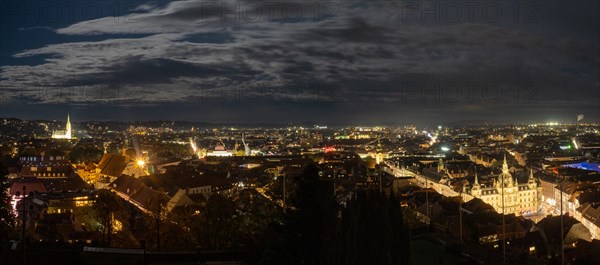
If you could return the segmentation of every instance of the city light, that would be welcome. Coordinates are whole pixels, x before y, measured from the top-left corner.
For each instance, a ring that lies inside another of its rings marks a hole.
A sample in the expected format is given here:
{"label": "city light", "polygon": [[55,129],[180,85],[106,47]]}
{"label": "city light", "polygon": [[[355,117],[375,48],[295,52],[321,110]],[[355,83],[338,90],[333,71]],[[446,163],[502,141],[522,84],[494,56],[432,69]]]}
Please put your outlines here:
{"label": "city light", "polygon": [[[445,219],[462,220],[463,214],[478,225],[500,224],[501,220],[478,219],[476,213],[455,212],[451,206],[442,217],[430,215],[431,198],[442,208],[459,198],[464,204],[486,204],[490,211],[509,214],[523,223],[535,222],[558,215],[561,200],[549,193],[572,197],[579,207],[569,205],[568,213],[595,237],[595,224],[585,219],[592,204],[580,203],[576,193],[561,192],[554,184],[543,184],[553,180],[560,170],[569,169],[582,175],[600,172],[600,164],[585,159],[582,150],[600,141],[591,134],[574,136],[576,130],[592,132],[594,128],[581,125],[564,125],[559,128],[546,126],[522,126],[522,130],[515,131],[512,127],[482,128],[442,127],[445,133],[414,127],[367,127],[323,128],[311,127],[289,130],[295,127],[250,129],[227,126],[217,130],[195,130],[195,136],[189,136],[189,123],[178,131],[141,122],[125,129],[126,141],[121,134],[107,136],[104,131],[90,134],[92,140],[99,139],[90,145],[93,150],[105,148],[100,160],[70,161],[68,156],[55,157],[23,155],[18,160],[22,170],[14,172],[10,180],[17,183],[14,187],[19,188],[24,181],[34,193],[32,200],[48,214],[75,214],[76,218],[84,219],[76,212],[95,211],[99,197],[93,194],[105,191],[119,198],[128,207],[140,210],[135,214],[154,219],[158,216],[185,215],[212,218],[211,206],[202,214],[205,205],[212,205],[214,198],[231,206],[231,213],[239,217],[253,215],[256,201],[272,210],[268,217],[282,224],[286,223],[285,213],[293,213],[306,169],[314,166],[312,184],[323,182],[335,202],[331,206],[338,212],[344,207],[352,207],[361,191],[386,192],[405,184],[415,194],[399,198],[397,206],[416,213],[415,223],[444,225]],[[90,231],[97,231],[111,221],[113,234],[130,233],[132,224],[127,213],[114,214],[111,219],[97,211],[80,224]],[[503,249],[509,242],[501,240],[502,233],[485,234],[473,241],[466,238],[452,242],[461,236],[450,230],[449,244],[467,240],[482,247]],[[177,226],[184,232],[201,233],[202,227],[188,222],[187,218],[177,218],[176,221],[158,220],[161,224]],[[62,186],[53,187],[54,183],[68,182],[70,178],[82,178],[86,184],[73,191],[56,193]],[[26,150],[36,145],[36,141],[11,139],[0,144]],[[44,149],[58,142],[53,148],[69,150],[69,146],[60,141],[39,139]],[[127,154],[132,134],[136,137],[132,146],[139,152],[132,161]],[[542,157],[540,170],[531,160],[530,152]],[[510,206],[499,203],[504,195],[512,198]],[[26,231],[46,240],[55,238],[46,238],[30,227]],[[157,216],[154,203],[164,202]],[[83,243],[99,235],[90,233],[90,237],[79,239]],[[11,204],[19,216],[15,196]],[[261,222],[261,217],[253,217],[247,222]],[[598,183],[588,182],[585,187],[597,187]],[[62,168],[76,169],[76,174],[72,174]],[[527,252],[531,245],[525,244],[521,250]],[[141,130],[148,132],[141,137],[136,133]],[[149,232],[148,227],[135,227]],[[112,199],[109,205],[117,207]]]}
{"label": "city light", "polygon": [[79,4],[0,0],[4,38],[0,50],[0,188],[0,264],[249,264],[514,264],[588,264],[600,259],[600,118],[598,114],[598,25],[600,6],[596,1],[507,1],[282,1],[150,1],[109,3],[93,0]]}

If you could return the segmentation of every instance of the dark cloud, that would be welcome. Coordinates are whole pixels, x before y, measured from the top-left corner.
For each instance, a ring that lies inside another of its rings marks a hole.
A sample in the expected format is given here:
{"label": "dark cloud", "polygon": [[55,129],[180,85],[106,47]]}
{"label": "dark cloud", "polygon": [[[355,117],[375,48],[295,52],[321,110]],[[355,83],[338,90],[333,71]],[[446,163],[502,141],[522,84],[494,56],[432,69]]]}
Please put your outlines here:
{"label": "dark cloud", "polygon": [[[177,1],[159,6],[141,5],[133,14],[122,17],[134,19],[128,23],[113,16],[78,22],[56,30],[58,35],[83,36],[99,35],[103,38],[50,44],[14,54],[15,61],[38,57],[42,60],[2,65],[0,85],[11,87],[64,85],[71,87],[83,86],[98,89],[116,84],[147,92],[138,94],[135,102],[126,101],[128,107],[151,105],[192,104],[196,101],[210,101],[213,109],[231,118],[229,107],[241,103],[248,106],[246,115],[276,120],[285,118],[304,119],[308,115],[332,119],[366,119],[380,115],[382,119],[395,119],[394,113],[403,112],[399,117],[410,116],[407,111],[419,112],[433,120],[445,118],[456,119],[481,115],[504,119],[503,111],[527,110],[528,116],[549,114],[548,106],[572,112],[585,112],[589,118],[599,114],[592,108],[600,98],[597,88],[600,59],[597,27],[588,26],[597,22],[598,14],[565,5],[540,6],[537,23],[516,22],[508,14],[498,22],[484,22],[480,16],[474,23],[463,21],[456,23],[423,21],[419,14],[421,6],[411,11],[412,17],[403,16],[403,2],[376,1],[332,2],[335,8],[315,15],[312,3],[227,1],[225,8],[218,2]],[[70,103],[107,104],[106,100],[74,96]],[[36,105],[60,102],[50,97],[34,97]],[[562,15],[575,19],[561,24]],[[289,12],[302,10],[301,16],[291,16]],[[591,3],[588,9],[598,11],[598,4]],[[9,95],[3,99],[9,102],[17,98]],[[251,15],[261,14],[255,21]],[[583,13],[577,18],[577,10]]]}
{"label": "dark cloud", "polygon": [[197,63],[184,62],[163,58],[145,59],[141,56],[136,56],[123,59],[119,62],[113,64],[109,67],[101,67],[99,73],[91,73],[83,75],[72,82],[67,81],[66,85],[75,85],[112,84],[129,85],[162,84],[172,84],[176,78],[187,77],[203,78],[224,76],[228,77],[232,72],[236,72],[238,81],[251,80],[254,75],[259,74],[258,71],[247,70],[246,68],[236,69],[234,65],[204,65]]}

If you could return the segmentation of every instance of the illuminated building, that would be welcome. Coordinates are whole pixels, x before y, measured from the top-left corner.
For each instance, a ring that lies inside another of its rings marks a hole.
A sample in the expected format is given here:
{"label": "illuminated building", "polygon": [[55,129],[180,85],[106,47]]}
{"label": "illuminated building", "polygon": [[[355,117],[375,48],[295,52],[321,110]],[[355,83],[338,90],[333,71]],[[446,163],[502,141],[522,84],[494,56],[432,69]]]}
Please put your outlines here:
{"label": "illuminated building", "polygon": [[473,197],[482,199],[486,203],[490,204],[499,213],[520,215],[528,213],[534,213],[538,211],[541,201],[541,188],[533,177],[533,172],[530,173],[527,183],[520,184],[509,172],[508,166],[505,156],[503,164],[502,171],[494,181],[492,187],[482,187],[479,183],[477,175],[469,192]]}
{"label": "illuminated building", "polygon": [[66,126],[65,130],[57,130],[53,131],[52,136],[53,139],[72,139],[72,130],[70,120],[70,116],[68,113],[67,119]]}
{"label": "illuminated building", "polygon": [[214,149],[215,150],[211,150],[207,151],[206,156],[217,156],[221,157],[228,156],[233,156],[233,151],[231,150],[226,150],[223,142],[219,141],[219,143],[217,143]]}
{"label": "illuminated building", "polygon": [[251,155],[251,151],[249,145],[245,142],[245,138],[243,133],[242,135],[242,141],[244,148],[244,154],[245,156],[249,156]]}

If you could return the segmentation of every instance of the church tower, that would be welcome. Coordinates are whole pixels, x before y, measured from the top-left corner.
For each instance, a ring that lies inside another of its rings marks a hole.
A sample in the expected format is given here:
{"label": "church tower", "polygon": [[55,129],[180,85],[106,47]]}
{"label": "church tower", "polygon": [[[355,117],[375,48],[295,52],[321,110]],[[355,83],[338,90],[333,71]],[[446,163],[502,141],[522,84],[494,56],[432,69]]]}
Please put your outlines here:
{"label": "church tower", "polygon": [[504,159],[502,167],[502,173],[499,174],[497,180],[497,184],[500,188],[504,189],[505,188],[510,188],[514,186],[513,179],[512,175],[510,174],[506,158],[506,155],[504,155]]}
{"label": "church tower", "polygon": [[533,174],[533,170],[534,169],[530,168],[530,172],[527,184],[529,189],[531,190],[535,190],[537,187],[537,183],[534,178]]}
{"label": "church tower", "polygon": [[504,161],[502,167],[502,173],[499,174],[497,188],[503,202],[499,206],[499,212],[505,214],[509,214],[513,213],[517,214],[520,206],[519,200],[518,185],[516,187],[514,182],[513,177],[510,173],[506,159],[506,155],[504,155]]}
{"label": "church tower", "polygon": [[474,183],[471,189],[471,195],[477,198],[478,198],[481,196],[482,190],[481,192],[481,187],[478,181],[478,177],[477,172],[475,172],[475,176]]}
{"label": "church tower", "polygon": [[67,139],[71,139],[72,135],[72,130],[70,120],[70,114],[68,113],[67,121],[66,126],[66,132],[65,134]]}
{"label": "church tower", "polygon": [[67,119],[66,126],[65,130],[53,130],[51,138],[56,139],[72,139],[72,129],[70,121],[70,114],[68,114]]}

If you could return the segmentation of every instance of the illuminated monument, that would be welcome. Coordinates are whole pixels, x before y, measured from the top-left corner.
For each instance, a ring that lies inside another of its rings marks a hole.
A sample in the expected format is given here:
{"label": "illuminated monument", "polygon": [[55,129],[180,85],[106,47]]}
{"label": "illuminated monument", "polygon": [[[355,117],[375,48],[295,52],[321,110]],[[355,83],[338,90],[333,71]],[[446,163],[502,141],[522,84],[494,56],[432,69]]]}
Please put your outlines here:
{"label": "illuminated monument", "polygon": [[70,116],[68,113],[67,119],[66,126],[65,130],[57,130],[53,131],[52,136],[53,139],[72,139],[72,132],[70,120]]}
{"label": "illuminated monument", "polygon": [[231,150],[226,150],[225,145],[223,142],[224,141],[219,140],[216,145],[214,149],[215,150],[208,150],[206,154],[206,156],[217,156],[221,157],[226,156],[233,156],[234,152]]}
{"label": "illuminated monument", "polygon": [[494,207],[495,210],[500,213],[519,215],[538,212],[541,200],[541,188],[535,180],[533,176],[533,172],[530,173],[527,183],[518,183],[509,172],[507,161],[505,156],[501,172],[491,187],[483,187],[479,183],[477,176],[475,176],[475,180],[469,193],[474,197],[479,198]]}

